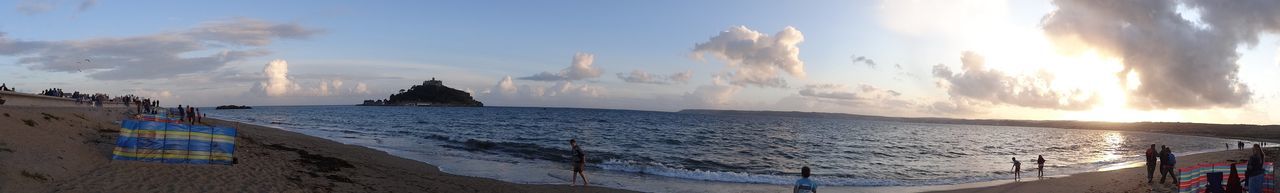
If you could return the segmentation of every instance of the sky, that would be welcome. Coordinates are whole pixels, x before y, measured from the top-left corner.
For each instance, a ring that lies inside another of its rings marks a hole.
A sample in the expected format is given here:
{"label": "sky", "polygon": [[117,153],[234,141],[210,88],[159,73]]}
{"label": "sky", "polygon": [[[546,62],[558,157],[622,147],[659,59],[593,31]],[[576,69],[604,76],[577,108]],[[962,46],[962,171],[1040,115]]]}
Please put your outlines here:
{"label": "sky", "polygon": [[999,0],[791,1],[485,1],[202,1],[18,0],[0,4],[0,82],[30,94],[48,88],[117,95],[132,94],[161,100],[164,105],[354,105],[363,100],[378,99],[433,78],[470,93],[488,106],[562,107],[676,111],[683,109],[714,109],[830,112],[888,116],[996,119],[1075,120],[1132,122],[1150,121],[1264,124],[1279,124],[1280,97],[1280,2],[1267,0],[1003,1]]}

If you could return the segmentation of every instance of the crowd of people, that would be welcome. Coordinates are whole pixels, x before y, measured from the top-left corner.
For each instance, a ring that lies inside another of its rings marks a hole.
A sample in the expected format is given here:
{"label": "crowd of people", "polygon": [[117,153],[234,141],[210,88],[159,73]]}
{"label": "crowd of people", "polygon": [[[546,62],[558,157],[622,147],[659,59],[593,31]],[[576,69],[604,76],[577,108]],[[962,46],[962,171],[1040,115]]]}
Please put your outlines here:
{"label": "crowd of people", "polygon": [[1162,145],[1159,150],[1156,149],[1155,144],[1151,144],[1145,153],[1148,183],[1153,183],[1153,173],[1158,169],[1161,178],[1159,183],[1164,184],[1166,177],[1173,177],[1175,185],[1177,183],[1178,175],[1176,170],[1174,169],[1176,164],[1176,157],[1172,152],[1171,148]]}
{"label": "crowd of people", "polygon": [[203,123],[202,118],[206,116],[206,114],[200,112],[198,108],[191,106],[178,105],[178,107],[168,110],[168,115],[175,115],[183,122],[190,124]]}
{"label": "crowd of people", "polygon": [[[1212,183],[1207,184],[1205,192],[1221,192],[1232,193],[1253,192],[1262,192],[1265,184],[1265,154],[1262,150],[1262,144],[1253,144],[1250,155],[1247,160],[1227,160],[1230,164],[1230,169],[1225,183],[1225,187],[1220,184]],[[1153,143],[1150,147],[1145,153],[1148,183],[1153,183],[1154,173],[1158,168],[1161,178],[1159,183],[1164,184],[1166,175],[1171,176],[1174,180],[1173,184],[1178,184],[1179,174],[1176,168],[1177,158],[1172,152],[1171,148],[1162,145],[1158,151]],[[1247,166],[1244,175],[1244,179],[1241,179],[1237,167],[1240,162],[1244,162]],[[1239,141],[1237,144],[1237,150],[1243,150],[1245,146],[1244,141]],[[1221,175],[1221,172],[1211,172],[1205,175]],[[1227,148],[1230,149],[1230,144],[1226,144]]]}

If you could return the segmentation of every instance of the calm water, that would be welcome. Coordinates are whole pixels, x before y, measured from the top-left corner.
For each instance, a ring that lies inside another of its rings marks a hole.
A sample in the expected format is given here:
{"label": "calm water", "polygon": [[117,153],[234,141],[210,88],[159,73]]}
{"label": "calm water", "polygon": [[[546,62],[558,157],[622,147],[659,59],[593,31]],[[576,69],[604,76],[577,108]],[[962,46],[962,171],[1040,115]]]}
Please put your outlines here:
{"label": "calm water", "polygon": [[709,181],[776,184],[792,184],[801,166],[811,166],[818,181],[827,186],[902,186],[952,184],[1010,178],[1011,157],[1016,157],[1025,164],[1023,169],[1033,173],[1035,155],[1046,155],[1048,175],[1077,173],[1137,160],[1148,144],[1170,145],[1178,155],[1223,149],[1225,143],[1235,144],[1235,140],[1150,133],[1039,128],[906,123],[840,119],[705,115],[662,112],[586,109],[485,107],[481,108],[362,107],[353,106],[303,106],[299,107],[259,107],[249,110],[206,110],[210,116],[281,128],[335,140],[387,150],[395,154],[424,154],[509,163],[537,162],[557,164],[529,164],[525,166],[558,171],[567,170],[570,157],[568,139],[577,138],[589,155],[589,169]]}

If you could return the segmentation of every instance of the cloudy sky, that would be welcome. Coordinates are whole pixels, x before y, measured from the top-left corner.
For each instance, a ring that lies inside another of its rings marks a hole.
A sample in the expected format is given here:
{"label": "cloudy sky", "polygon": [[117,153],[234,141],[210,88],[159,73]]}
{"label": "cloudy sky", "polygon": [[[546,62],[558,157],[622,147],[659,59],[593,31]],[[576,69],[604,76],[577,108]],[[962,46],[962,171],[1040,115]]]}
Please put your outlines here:
{"label": "cloudy sky", "polygon": [[1280,98],[1280,2],[1269,0],[1220,1],[1214,0],[1051,1],[750,1],[293,1],[216,1],[198,2],[67,0],[6,0],[0,10],[0,82],[24,92],[37,92],[45,88],[146,96],[159,99],[167,105],[351,105],[365,99],[378,99],[433,77],[471,94],[491,106],[581,107],[669,111],[693,108],[834,112],[894,116],[971,118],[1240,123],[1280,124]]}

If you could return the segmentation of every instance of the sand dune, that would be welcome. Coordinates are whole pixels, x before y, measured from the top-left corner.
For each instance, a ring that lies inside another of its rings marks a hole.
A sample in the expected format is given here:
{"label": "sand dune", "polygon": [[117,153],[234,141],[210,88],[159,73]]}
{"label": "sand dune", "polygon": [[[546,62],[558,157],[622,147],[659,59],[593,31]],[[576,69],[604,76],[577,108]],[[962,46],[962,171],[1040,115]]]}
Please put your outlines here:
{"label": "sand dune", "polygon": [[110,160],[110,154],[120,125],[114,121],[124,118],[126,109],[0,107],[0,192],[626,192],[622,190],[593,187],[584,188],[561,185],[532,185],[508,183],[490,179],[453,175],[441,172],[432,165],[393,156],[383,152],[363,147],[342,144],[332,141],[276,129],[209,119],[204,120],[209,124],[239,126],[236,155],[240,163],[231,166],[213,165],[169,164]]}

